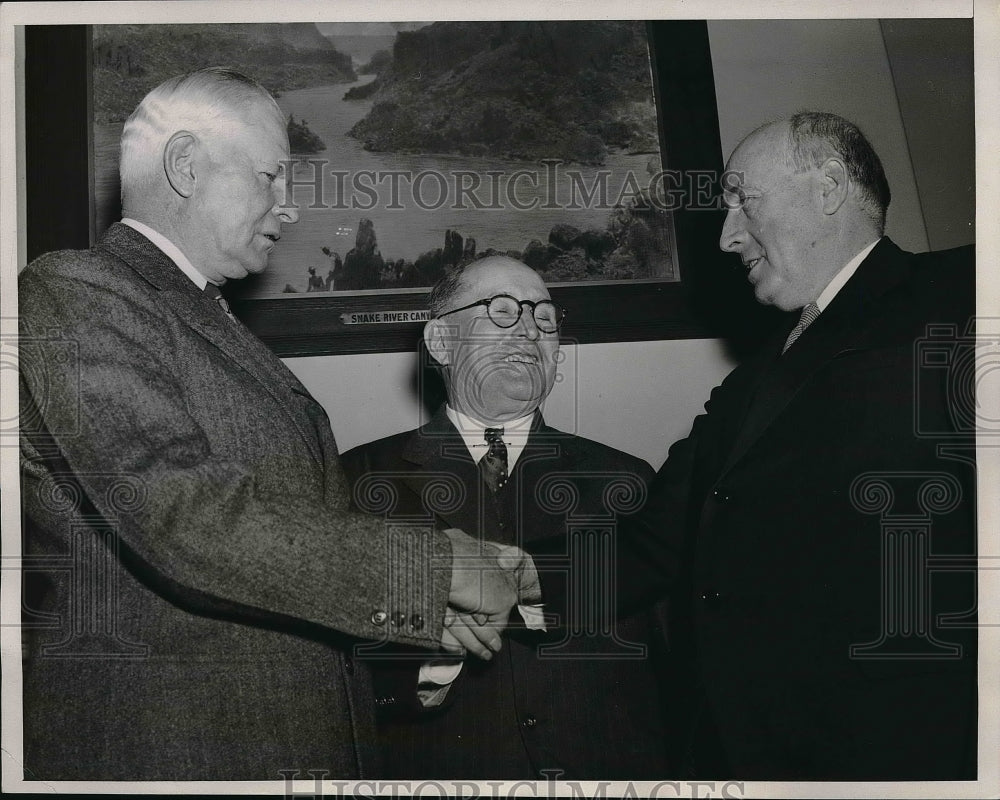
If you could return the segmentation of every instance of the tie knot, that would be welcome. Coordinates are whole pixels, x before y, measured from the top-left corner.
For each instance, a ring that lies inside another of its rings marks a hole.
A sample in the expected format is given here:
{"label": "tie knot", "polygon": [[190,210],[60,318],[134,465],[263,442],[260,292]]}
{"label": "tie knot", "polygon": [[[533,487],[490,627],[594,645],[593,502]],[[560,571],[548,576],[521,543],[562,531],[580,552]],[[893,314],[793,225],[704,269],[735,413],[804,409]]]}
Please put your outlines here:
{"label": "tie knot", "polygon": [[820,308],[814,303],[808,303],[802,310],[799,323],[805,327],[812,323],[820,315]]}
{"label": "tie knot", "polygon": [[498,442],[502,442],[502,438],[504,433],[504,428],[486,428],[484,432],[484,438],[486,442],[492,445]]}
{"label": "tie knot", "polygon": [[203,291],[210,298],[217,303],[225,313],[231,320],[235,321],[236,319],[232,312],[226,299],[223,295],[220,288],[211,282],[207,282]]}
{"label": "tie knot", "polygon": [[820,314],[820,308],[814,303],[808,303],[802,310],[799,320],[789,334],[783,347],[782,353],[786,352],[789,348],[813,322],[817,319]]}

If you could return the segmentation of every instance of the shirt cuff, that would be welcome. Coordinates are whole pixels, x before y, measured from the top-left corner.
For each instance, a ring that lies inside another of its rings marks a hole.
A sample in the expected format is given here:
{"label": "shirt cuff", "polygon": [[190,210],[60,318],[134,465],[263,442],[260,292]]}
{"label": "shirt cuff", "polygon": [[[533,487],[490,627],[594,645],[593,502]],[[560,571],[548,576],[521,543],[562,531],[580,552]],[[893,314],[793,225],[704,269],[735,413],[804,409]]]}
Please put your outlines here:
{"label": "shirt cuff", "polygon": [[432,660],[422,664],[419,669],[417,687],[417,695],[422,706],[426,708],[432,708],[440,705],[444,700],[451,685],[460,673],[463,665],[463,661],[439,660]]}
{"label": "shirt cuff", "polygon": [[[463,662],[438,659],[425,662],[420,666],[417,684],[417,696],[422,706],[426,708],[437,707],[443,703],[451,686],[462,670]],[[518,605],[517,608],[527,628],[531,630],[546,630],[543,607],[540,603],[536,605]]]}
{"label": "shirt cuff", "polygon": [[544,618],[544,608],[542,604],[533,604],[531,605],[518,605],[517,608],[523,619],[526,627],[531,630],[547,631]]}

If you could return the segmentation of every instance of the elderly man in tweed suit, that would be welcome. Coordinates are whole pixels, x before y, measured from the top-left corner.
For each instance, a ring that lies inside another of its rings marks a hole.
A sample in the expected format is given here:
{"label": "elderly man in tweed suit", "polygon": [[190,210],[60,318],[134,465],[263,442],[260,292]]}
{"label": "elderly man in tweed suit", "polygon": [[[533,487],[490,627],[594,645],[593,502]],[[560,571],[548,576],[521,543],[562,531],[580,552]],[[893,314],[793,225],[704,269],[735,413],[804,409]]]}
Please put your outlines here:
{"label": "elderly man in tweed suit", "polygon": [[[498,644],[497,624],[514,601],[513,579],[461,532],[428,530],[399,541],[376,519],[349,510],[344,478],[327,415],[292,374],[218,302],[218,284],[264,270],[284,223],[295,223],[298,213],[284,204],[288,144],[283,115],[265,89],[239,73],[212,68],[169,80],[149,93],[123,128],[121,165],[124,215],[90,251],[49,253],[26,268],[20,278],[21,453],[25,572],[24,765],[28,780],[272,779],[310,768],[342,779],[377,774],[372,689],[367,669],[350,656],[356,640],[392,640],[434,650],[443,642],[488,656]],[[442,627],[448,602],[467,611],[494,614],[482,630]]]}

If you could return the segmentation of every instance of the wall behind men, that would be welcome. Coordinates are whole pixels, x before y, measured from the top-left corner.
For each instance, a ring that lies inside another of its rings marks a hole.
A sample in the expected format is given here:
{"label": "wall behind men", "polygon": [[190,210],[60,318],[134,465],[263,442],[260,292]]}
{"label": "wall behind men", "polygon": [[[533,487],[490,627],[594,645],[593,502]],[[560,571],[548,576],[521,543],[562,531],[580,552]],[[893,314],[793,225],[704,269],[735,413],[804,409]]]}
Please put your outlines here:
{"label": "wall behind men", "polygon": [[[710,21],[708,26],[715,76],[722,144],[726,157],[745,134],[761,123],[804,109],[831,110],[859,123],[882,157],[893,193],[887,231],[904,249],[929,250],[925,214],[934,220],[932,247],[941,248],[973,241],[972,146],[944,146],[938,135],[946,118],[951,138],[971,143],[971,57],[943,58],[933,39],[936,30],[946,32],[944,48],[960,46],[966,21],[909,21],[893,29],[873,20]],[[560,379],[544,407],[548,423],[606,443],[640,457],[659,468],[671,443],[686,434],[712,389],[734,366],[722,343],[711,339],[564,346]],[[417,391],[417,355],[395,353],[286,359],[289,366],[327,409],[341,450],[419,425],[425,415]],[[907,136],[920,144],[911,154]],[[942,185],[959,186],[949,194]],[[965,106],[954,98],[967,97]],[[693,263],[680,269],[698,269]]]}

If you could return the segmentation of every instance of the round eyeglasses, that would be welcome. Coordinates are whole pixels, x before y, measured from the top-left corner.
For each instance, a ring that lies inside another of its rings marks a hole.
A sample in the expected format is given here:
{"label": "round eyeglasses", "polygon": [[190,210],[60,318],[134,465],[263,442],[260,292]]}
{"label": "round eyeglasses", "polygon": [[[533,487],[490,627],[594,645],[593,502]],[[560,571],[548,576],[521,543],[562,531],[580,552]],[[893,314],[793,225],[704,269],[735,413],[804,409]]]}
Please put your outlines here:
{"label": "round eyeglasses", "polygon": [[535,325],[542,333],[554,333],[558,331],[565,318],[566,311],[548,300],[537,301],[521,300],[507,294],[499,294],[489,298],[483,299],[438,315],[439,318],[478,306],[485,306],[490,320],[497,326],[504,329],[514,327],[520,319],[524,306],[529,306]]}

